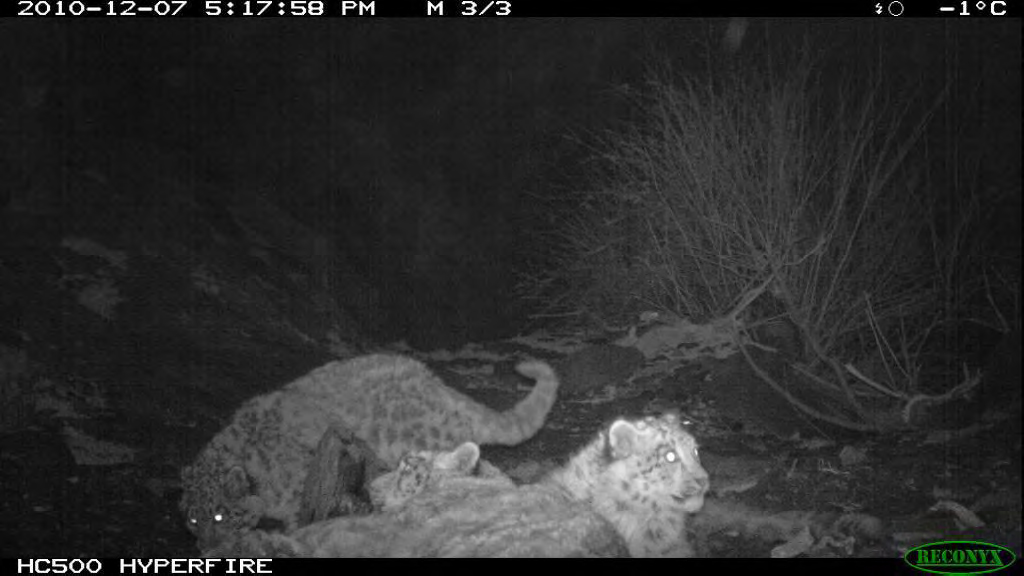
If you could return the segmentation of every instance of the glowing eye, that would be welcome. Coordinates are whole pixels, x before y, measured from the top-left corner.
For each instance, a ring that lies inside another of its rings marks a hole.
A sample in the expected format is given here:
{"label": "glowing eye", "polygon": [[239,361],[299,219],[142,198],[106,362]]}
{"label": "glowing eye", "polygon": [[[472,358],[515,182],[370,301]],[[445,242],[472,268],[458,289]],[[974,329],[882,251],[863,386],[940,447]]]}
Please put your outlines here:
{"label": "glowing eye", "polygon": [[669,451],[665,453],[665,458],[667,462],[672,463],[676,462],[678,458],[676,453],[673,451]]}
{"label": "glowing eye", "polygon": [[213,519],[215,523],[219,523],[225,520],[225,515],[221,512],[217,512],[219,513],[214,514]]}
{"label": "glowing eye", "polygon": [[188,519],[188,521],[189,525],[193,526],[197,526],[198,524],[198,519],[193,517],[192,517]]}

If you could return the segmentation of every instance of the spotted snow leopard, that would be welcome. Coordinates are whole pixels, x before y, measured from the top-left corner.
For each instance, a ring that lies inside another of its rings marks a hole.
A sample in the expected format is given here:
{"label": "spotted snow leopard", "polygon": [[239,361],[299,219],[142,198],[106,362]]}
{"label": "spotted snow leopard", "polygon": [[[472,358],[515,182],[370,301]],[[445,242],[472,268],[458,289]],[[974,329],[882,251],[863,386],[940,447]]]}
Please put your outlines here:
{"label": "spotted snow leopard", "polygon": [[529,395],[508,411],[498,412],[447,386],[421,362],[405,356],[377,354],[327,364],[275,391],[253,398],[242,405],[225,428],[215,436],[182,473],[184,494],[179,505],[202,551],[210,549],[227,536],[269,522],[277,522],[285,532],[296,529],[303,485],[315,448],[330,426],[347,429],[366,442],[386,465],[394,466],[402,455],[412,450],[453,448],[468,440],[480,444],[514,445],[531,437],[541,428],[556,398],[558,381],[552,369],[542,361],[523,361],[516,366],[519,373],[537,381]]}
{"label": "spotted snow leopard", "polygon": [[332,557],[363,556],[462,556],[487,557],[540,556],[692,556],[686,533],[686,516],[701,509],[709,478],[700,464],[695,439],[681,427],[674,414],[660,417],[616,420],[559,469],[537,484],[517,486],[497,471],[476,466],[479,449],[467,443],[450,452],[415,452],[408,455],[396,470],[375,480],[370,490],[384,512],[364,518],[338,518],[307,526],[287,535],[255,531],[214,551],[212,555],[266,555]]}

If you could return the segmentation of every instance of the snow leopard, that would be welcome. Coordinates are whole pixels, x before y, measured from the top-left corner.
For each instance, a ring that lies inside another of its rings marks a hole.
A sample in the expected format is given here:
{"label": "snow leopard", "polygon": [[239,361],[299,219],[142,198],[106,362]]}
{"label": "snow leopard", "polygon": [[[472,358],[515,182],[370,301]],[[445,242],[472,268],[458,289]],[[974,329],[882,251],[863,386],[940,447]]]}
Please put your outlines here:
{"label": "snow leopard", "polygon": [[382,504],[382,513],[365,518],[339,518],[307,526],[285,536],[256,531],[213,551],[212,556],[265,555],[331,557],[366,556],[439,556],[506,557],[527,556],[648,557],[693,555],[685,533],[685,517],[701,509],[709,478],[699,461],[696,440],[682,428],[676,415],[666,416],[616,420],[558,470],[536,484],[517,486],[501,474],[478,467],[479,448],[465,444],[450,452],[419,452],[409,455],[396,470],[378,478],[370,487],[375,501]]}
{"label": "snow leopard", "polygon": [[[730,501],[704,499],[709,485],[708,476],[700,464],[695,439],[679,428],[676,416],[668,415],[658,418],[617,422],[537,486],[557,487],[600,514],[628,544],[630,556],[694,556],[693,539],[706,555],[709,536],[719,532],[738,532],[765,542],[785,542],[772,550],[772,555],[829,553],[830,547],[845,547],[848,556],[853,542],[878,541],[887,533],[883,521],[863,513],[834,514],[802,511],[768,512]],[[425,509],[445,491],[470,495],[482,486],[513,485],[510,479],[479,457],[479,448],[469,442],[452,451],[421,451],[408,454],[397,469],[380,476],[371,484],[370,493],[376,507],[387,511],[413,501],[412,509]],[[422,494],[422,503],[414,500]]]}
{"label": "snow leopard", "polygon": [[685,557],[694,555],[686,535],[686,521],[688,516],[701,510],[709,485],[709,476],[701,464],[696,440],[682,425],[676,413],[667,414],[635,420],[619,419],[600,432],[597,437],[570,459],[565,466],[554,471],[545,481],[567,491],[576,500],[589,502],[598,514],[608,521],[624,539],[632,557]]}
{"label": "snow leopard", "polygon": [[478,479],[482,482],[494,484],[502,483],[511,488],[515,486],[514,482],[497,468],[485,460],[481,459],[479,446],[472,442],[465,442],[454,450],[448,451],[413,451],[406,454],[400,461],[396,469],[379,476],[370,483],[368,489],[371,501],[376,509],[385,511],[396,508],[430,487],[450,479],[460,479],[464,484]]}
{"label": "snow leopard", "polygon": [[366,442],[386,466],[394,466],[407,451],[427,449],[451,449],[469,440],[481,444],[515,445],[532,437],[542,426],[555,401],[559,383],[550,365],[534,360],[520,362],[516,368],[520,374],[537,381],[531,393],[508,411],[498,412],[449,387],[421,362],[405,356],[377,354],[326,364],[275,391],[254,398],[244,403],[234,414],[229,424],[200,451],[193,463],[182,470],[183,496],[179,505],[201,550],[208,550],[233,533],[270,524],[289,532],[297,529],[304,483],[316,446],[330,426],[347,429]]}

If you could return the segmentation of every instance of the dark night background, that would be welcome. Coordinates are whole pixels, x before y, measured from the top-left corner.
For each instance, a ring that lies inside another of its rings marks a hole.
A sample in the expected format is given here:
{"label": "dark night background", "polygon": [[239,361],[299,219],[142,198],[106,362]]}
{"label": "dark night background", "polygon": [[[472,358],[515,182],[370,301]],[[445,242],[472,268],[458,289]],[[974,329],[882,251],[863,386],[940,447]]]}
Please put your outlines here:
{"label": "dark night background", "polygon": [[[8,202],[31,204],[34,211],[59,210],[61,218],[46,223],[65,232],[115,234],[121,223],[93,221],[87,205],[97,203],[96,192],[76,191],[68,180],[90,170],[116,170],[132,180],[132,202],[146,202],[154,179],[169,177],[207,187],[192,194],[211,218],[239,196],[258,195],[324,245],[296,248],[301,259],[353,293],[338,303],[362,330],[384,340],[404,338],[426,347],[508,334],[521,326],[526,312],[510,296],[516,268],[531,251],[548,215],[535,212],[535,196],[555,196],[559,187],[580,187],[580,149],[571,145],[566,135],[600,132],[625,111],[612,88],[641,85],[653,61],[666,58],[681,69],[700,73],[702,46],[718,43],[725,21],[580,19],[495,21],[266,21],[5,22],[3,38],[3,164]],[[1020,51],[1016,22],[931,20],[897,21],[790,20],[757,22],[748,33],[776,39],[805,35],[840,68],[876,67],[893,83],[907,76],[922,77],[929,87],[954,82],[957,144],[980,164],[979,180],[1019,180],[1019,76],[1013,68]],[[364,288],[348,285],[353,275]]]}

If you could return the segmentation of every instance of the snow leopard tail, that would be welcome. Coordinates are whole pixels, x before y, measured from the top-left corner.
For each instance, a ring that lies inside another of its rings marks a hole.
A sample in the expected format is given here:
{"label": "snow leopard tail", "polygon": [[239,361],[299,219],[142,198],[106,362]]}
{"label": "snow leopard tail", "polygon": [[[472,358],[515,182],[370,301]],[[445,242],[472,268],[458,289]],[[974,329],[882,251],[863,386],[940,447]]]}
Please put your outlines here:
{"label": "snow leopard tail", "polygon": [[532,437],[541,429],[556,399],[559,382],[557,376],[551,366],[543,361],[529,360],[520,362],[515,369],[522,375],[535,380],[536,384],[530,394],[508,411],[497,413],[476,431],[475,440],[481,444],[497,444],[509,446],[518,444]]}

